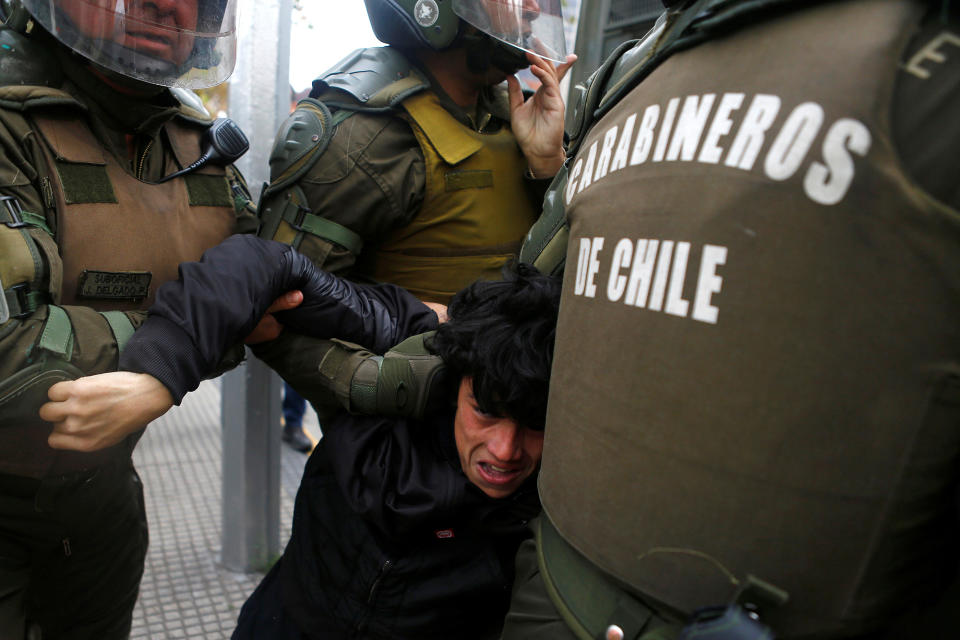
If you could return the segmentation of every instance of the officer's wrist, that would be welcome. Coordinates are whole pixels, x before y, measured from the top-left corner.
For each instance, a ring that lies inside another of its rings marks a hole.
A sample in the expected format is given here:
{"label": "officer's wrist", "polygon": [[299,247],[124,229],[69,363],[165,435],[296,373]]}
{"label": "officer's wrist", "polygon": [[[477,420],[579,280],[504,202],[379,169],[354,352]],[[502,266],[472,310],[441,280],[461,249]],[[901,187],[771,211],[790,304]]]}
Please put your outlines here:
{"label": "officer's wrist", "polygon": [[557,173],[563,165],[566,159],[565,153],[561,151],[558,155],[550,159],[545,159],[534,162],[528,162],[527,177],[534,179],[552,179]]}

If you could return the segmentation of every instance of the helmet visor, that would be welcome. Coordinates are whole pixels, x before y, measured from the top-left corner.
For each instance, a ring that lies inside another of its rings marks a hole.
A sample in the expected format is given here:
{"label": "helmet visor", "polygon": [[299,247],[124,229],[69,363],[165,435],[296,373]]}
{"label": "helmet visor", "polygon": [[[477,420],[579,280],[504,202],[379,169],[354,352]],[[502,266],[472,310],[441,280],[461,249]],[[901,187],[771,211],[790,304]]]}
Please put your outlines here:
{"label": "helmet visor", "polygon": [[453,10],[462,19],[490,36],[510,45],[556,62],[565,62],[566,54],[561,0],[453,0]]}
{"label": "helmet visor", "polygon": [[101,66],[130,78],[157,85],[195,89],[213,86],[226,80],[233,71],[236,55],[236,0],[24,0],[24,4],[36,20],[62,43]]}

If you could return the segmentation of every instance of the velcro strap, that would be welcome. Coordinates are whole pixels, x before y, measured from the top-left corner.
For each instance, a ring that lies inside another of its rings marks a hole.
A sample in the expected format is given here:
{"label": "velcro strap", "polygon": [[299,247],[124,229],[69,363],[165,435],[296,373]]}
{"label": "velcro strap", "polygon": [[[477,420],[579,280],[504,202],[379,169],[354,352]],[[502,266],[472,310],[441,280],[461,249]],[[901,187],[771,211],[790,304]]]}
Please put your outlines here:
{"label": "velcro strap", "polygon": [[54,305],[48,305],[48,318],[38,344],[40,348],[55,354],[68,361],[71,359],[73,351],[73,327],[68,315],[62,308]]}
{"label": "velcro strap", "polygon": [[50,235],[54,235],[52,231],[49,227],[44,216],[22,209],[18,200],[11,196],[6,196],[2,198],[4,206],[0,206],[0,221],[9,227],[16,228],[27,226],[40,228]]}
{"label": "velcro strap", "polygon": [[99,313],[105,318],[109,325],[117,343],[118,351],[122,351],[131,337],[133,336],[135,329],[126,313],[119,311],[107,311]]}
{"label": "velcro strap", "polygon": [[296,229],[335,243],[343,247],[355,255],[359,254],[363,246],[363,240],[359,235],[342,225],[314,214],[304,207],[297,205],[288,198],[284,203],[284,209],[281,218]]}
{"label": "velcro strap", "polygon": [[51,236],[54,234],[48,225],[44,216],[25,210],[21,210],[21,216],[24,222],[31,226],[41,229]]}

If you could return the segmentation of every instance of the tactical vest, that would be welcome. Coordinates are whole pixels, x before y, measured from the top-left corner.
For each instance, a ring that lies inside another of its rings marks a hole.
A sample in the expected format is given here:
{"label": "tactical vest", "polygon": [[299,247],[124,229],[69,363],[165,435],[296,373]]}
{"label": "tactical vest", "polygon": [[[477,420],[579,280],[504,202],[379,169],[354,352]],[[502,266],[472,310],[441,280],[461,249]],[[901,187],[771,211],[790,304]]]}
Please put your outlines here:
{"label": "tactical vest", "polygon": [[540,487],[544,510],[564,540],[637,596],[667,611],[683,613],[730,601],[737,580],[753,574],[790,592],[790,602],[765,616],[779,637],[841,637],[881,629],[890,618],[932,599],[941,588],[942,566],[957,566],[956,464],[960,447],[960,280],[960,215],[920,190],[901,169],[891,142],[889,106],[900,55],[926,7],[920,1],[856,0],[816,4],[751,25],[673,55],[621,98],[589,129],[568,167],[561,198],[570,228]]}
{"label": "tactical vest", "polygon": [[[39,190],[54,214],[47,219],[63,264],[62,277],[55,266],[49,272],[50,290],[37,303],[49,302],[48,314],[33,363],[18,374],[30,413],[16,398],[5,398],[3,438],[6,452],[0,465],[0,472],[34,477],[94,467],[118,455],[129,455],[129,446],[122,445],[90,454],[54,451],[46,445],[49,428],[32,415],[40,393],[53,382],[83,374],[69,363],[75,343],[70,318],[59,305],[78,305],[103,310],[118,341],[133,329],[118,310],[147,309],[159,285],[176,278],[179,262],[198,260],[203,251],[232,233],[236,217],[233,197],[223,168],[211,166],[159,185],[140,181],[96,139],[85,120],[85,112],[69,94],[54,88],[3,86],[1,95],[5,103],[17,102],[27,125],[38,137],[46,166],[40,166]],[[188,166],[200,156],[201,122],[189,116],[168,122],[162,129],[180,166]],[[36,221],[38,212],[29,212],[29,220]],[[35,230],[34,237],[45,235]]]}
{"label": "tactical vest", "polygon": [[[152,303],[157,287],[176,277],[179,262],[198,260],[203,251],[230,235],[235,221],[234,202],[222,167],[209,165],[192,174],[160,184],[150,184],[137,179],[110,153],[101,146],[85,123],[73,113],[32,114],[32,121],[46,143],[44,147],[57,210],[57,239],[64,265],[63,285],[58,297],[61,304],[79,304],[101,310],[145,309]],[[187,166],[201,156],[198,128],[172,122],[164,128],[180,166]]]}
{"label": "tactical vest", "polygon": [[[280,130],[271,158],[271,184],[264,189],[259,209],[264,222],[259,235],[298,247],[307,233],[338,244],[358,255],[356,274],[403,286],[423,300],[445,303],[455,293],[478,278],[499,279],[501,267],[518,252],[523,237],[538,213],[527,196],[522,178],[527,164],[508,126],[495,133],[478,133],[460,123],[442,107],[425,78],[393,47],[359,49],[314,82],[315,92],[321,93],[321,100],[305,99]],[[372,246],[348,228],[313,214],[296,182],[324,152],[336,126],[355,113],[393,113],[409,122],[424,155],[426,168],[426,193],[424,202],[411,223]],[[353,102],[339,102],[336,97],[351,98]]]}
{"label": "tactical vest", "polygon": [[496,133],[479,133],[462,124],[446,111],[432,92],[423,92],[404,100],[403,107],[423,152],[426,166],[426,196],[419,211],[411,223],[395,231],[360,260],[360,268],[376,280],[400,285],[421,299],[446,304],[452,295],[477,279],[499,279],[502,266],[519,251],[521,240],[536,218],[534,209],[524,191],[523,178],[526,162],[511,131],[506,126]]}

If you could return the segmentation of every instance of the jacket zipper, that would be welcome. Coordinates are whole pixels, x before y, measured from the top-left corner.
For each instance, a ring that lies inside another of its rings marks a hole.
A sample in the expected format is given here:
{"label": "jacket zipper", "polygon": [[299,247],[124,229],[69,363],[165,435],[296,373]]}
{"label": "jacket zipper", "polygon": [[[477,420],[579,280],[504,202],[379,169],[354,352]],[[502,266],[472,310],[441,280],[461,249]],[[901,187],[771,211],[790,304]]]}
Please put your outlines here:
{"label": "jacket zipper", "polygon": [[387,559],[383,564],[377,576],[371,586],[367,603],[372,604],[375,597],[377,589],[382,579],[387,572],[391,568],[393,564],[392,560]]}
{"label": "jacket zipper", "polygon": [[145,162],[148,154],[153,145],[153,141],[151,138],[144,147],[143,151],[140,157],[137,168],[136,176],[138,180],[143,180],[143,171]]}

